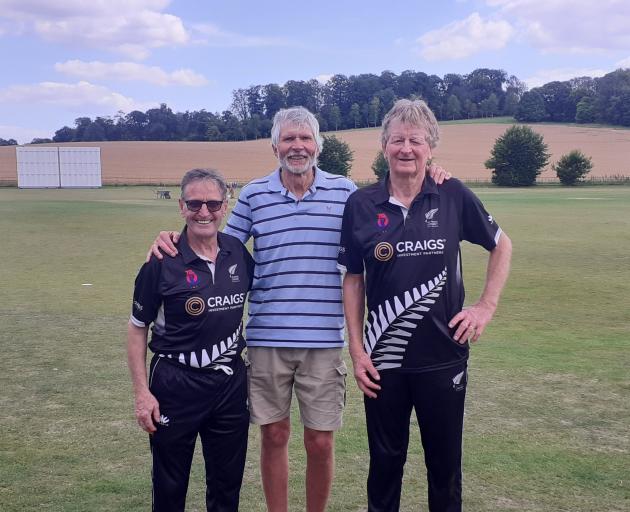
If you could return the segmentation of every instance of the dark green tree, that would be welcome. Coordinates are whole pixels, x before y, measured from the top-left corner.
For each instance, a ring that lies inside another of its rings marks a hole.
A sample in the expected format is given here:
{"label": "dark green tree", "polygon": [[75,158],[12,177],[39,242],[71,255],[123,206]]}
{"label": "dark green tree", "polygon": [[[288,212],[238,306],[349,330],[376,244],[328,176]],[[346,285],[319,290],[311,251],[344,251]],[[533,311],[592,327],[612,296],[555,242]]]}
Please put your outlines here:
{"label": "dark green tree", "polygon": [[388,164],[385,158],[382,150],[379,150],[372,164],[371,168],[375,175],[379,181],[385,179],[386,174],[389,170]]}
{"label": "dark green tree", "polygon": [[53,141],[57,143],[71,142],[74,138],[75,134],[75,129],[65,126],[55,132],[53,137]]}
{"label": "dark green tree", "polygon": [[334,128],[335,131],[337,131],[341,123],[342,118],[340,110],[337,105],[333,105],[330,109],[329,120],[329,125]]}
{"label": "dark green tree", "polygon": [[321,152],[318,157],[318,166],[327,172],[338,175],[347,176],[350,172],[353,159],[353,153],[348,144],[333,135],[328,136],[323,136],[323,147]]}
{"label": "dark green tree", "polygon": [[6,139],[0,138],[0,146],[8,146],[17,145],[17,141],[14,139]]}
{"label": "dark green tree", "polygon": [[574,185],[584,180],[585,176],[592,170],[592,159],[588,157],[578,150],[574,150],[560,157],[557,163],[553,164],[552,167],[556,173],[560,181],[564,185]]}
{"label": "dark green tree", "polygon": [[544,99],[540,93],[535,90],[531,91],[525,92],[522,97],[518,106],[514,118],[520,122],[539,122],[545,120],[547,116]]}
{"label": "dark green tree", "polygon": [[52,139],[48,138],[33,138],[30,143],[31,144],[39,144],[52,143],[53,141]]}
{"label": "dark green tree", "polygon": [[512,126],[500,137],[496,141],[491,153],[491,158],[485,162],[486,168],[492,169],[492,182],[500,186],[530,186],[535,184],[536,178],[548,162],[549,154],[542,136],[527,126]]}
{"label": "dark green tree", "polygon": [[596,115],[595,98],[591,96],[585,96],[577,103],[576,110],[575,121],[580,124],[587,123],[592,123],[596,122]]}
{"label": "dark green tree", "polygon": [[461,118],[461,103],[458,98],[455,94],[452,94],[448,97],[446,109],[446,114],[448,118],[452,120]]}
{"label": "dark green tree", "polygon": [[353,103],[350,110],[349,117],[349,126],[356,128],[361,125],[361,114],[360,107],[358,103]]}

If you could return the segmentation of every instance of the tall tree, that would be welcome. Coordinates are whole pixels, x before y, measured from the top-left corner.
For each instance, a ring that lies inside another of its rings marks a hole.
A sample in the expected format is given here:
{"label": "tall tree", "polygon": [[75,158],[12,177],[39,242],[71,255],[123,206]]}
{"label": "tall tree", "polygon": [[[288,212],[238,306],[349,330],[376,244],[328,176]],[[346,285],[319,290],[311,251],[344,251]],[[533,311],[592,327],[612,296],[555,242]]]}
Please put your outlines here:
{"label": "tall tree", "polygon": [[263,87],[263,94],[265,113],[265,118],[272,119],[276,112],[286,107],[286,98],[284,92],[280,86],[276,84],[268,84]]}
{"label": "tall tree", "polygon": [[515,115],[515,119],[521,122],[537,122],[544,121],[547,117],[544,100],[541,94],[535,89],[524,94],[517,108]]}
{"label": "tall tree", "polygon": [[359,104],[355,102],[352,104],[349,115],[349,122],[350,126],[354,127],[355,129],[361,125],[361,113]]}
{"label": "tall tree", "polygon": [[461,117],[461,104],[458,98],[455,94],[452,94],[448,97],[446,111],[447,117],[453,120]]}

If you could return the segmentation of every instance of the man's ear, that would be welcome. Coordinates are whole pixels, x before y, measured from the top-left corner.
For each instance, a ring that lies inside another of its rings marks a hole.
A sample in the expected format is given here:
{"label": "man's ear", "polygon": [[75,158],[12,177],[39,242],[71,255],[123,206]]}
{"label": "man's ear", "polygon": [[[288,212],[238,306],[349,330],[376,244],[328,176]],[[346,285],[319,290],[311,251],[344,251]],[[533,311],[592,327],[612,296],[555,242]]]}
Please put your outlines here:
{"label": "man's ear", "polygon": [[272,149],[275,156],[278,157],[278,151],[276,146],[274,145],[272,145]]}

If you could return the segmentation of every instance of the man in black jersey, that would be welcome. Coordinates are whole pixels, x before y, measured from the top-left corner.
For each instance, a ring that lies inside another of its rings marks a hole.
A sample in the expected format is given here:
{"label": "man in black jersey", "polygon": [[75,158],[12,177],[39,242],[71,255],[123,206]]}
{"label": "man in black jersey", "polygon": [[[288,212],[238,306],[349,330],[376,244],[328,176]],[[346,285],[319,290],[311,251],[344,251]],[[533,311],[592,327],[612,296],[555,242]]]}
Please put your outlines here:
{"label": "man in black jersey", "polygon": [[[433,512],[457,512],[461,510],[461,450],[464,402],[467,380],[468,341],[476,341],[492,318],[509,271],[511,242],[474,194],[454,178],[438,187],[425,170],[439,139],[437,121],[423,101],[398,100],[383,122],[382,146],[390,171],[385,181],[357,190],[347,201],[344,213],[338,264],[344,271],[343,297],[355,378],[364,395],[370,454],[368,485],[368,511],[373,512],[395,512],[399,510],[402,479],[408,444],[410,414],[415,409],[421,433],[428,479],[429,509]],[[461,239],[483,246],[490,253],[485,287],[479,300],[465,310],[460,248]],[[364,337],[361,333],[364,322],[366,291],[368,311]]]}
{"label": "man in black jersey", "polygon": [[[177,257],[160,260],[154,257],[141,268],[135,282],[132,313],[128,329],[128,361],[133,383],[138,424],[149,434],[153,463],[153,511],[183,511],[191,465],[197,437],[201,437],[206,473],[206,503],[208,512],[237,511],[246,453],[249,418],[245,367],[241,354],[245,344],[242,332],[243,309],[253,274],[253,260],[241,242],[232,236],[218,232],[227,208],[227,187],[222,177],[214,171],[195,169],[185,174],[181,186],[182,194],[179,204],[186,226],[179,241]],[[153,323],[149,347],[154,354],[147,379],[146,354],[148,330]]]}

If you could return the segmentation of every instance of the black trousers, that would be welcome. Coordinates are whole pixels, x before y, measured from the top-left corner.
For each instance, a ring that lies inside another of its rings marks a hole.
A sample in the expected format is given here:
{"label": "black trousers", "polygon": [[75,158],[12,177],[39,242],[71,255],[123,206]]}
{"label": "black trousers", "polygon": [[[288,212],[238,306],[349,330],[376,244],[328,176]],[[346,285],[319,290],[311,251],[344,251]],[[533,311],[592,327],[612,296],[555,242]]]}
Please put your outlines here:
{"label": "black trousers", "polygon": [[399,510],[404,465],[407,457],[411,411],[414,407],[419,426],[427,471],[429,511],[434,512],[461,512],[462,475],[461,470],[463,419],[467,376],[465,362],[456,367],[421,373],[381,372],[380,390],[376,399],[364,398],[370,454],[370,463],[367,487],[369,512],[395,512]]}
{"label": "black trousers", "polygon": [[169,362],[165,358],[153,357],[150,368],[150,389],[160,404],[161,424],[157,425],[157,431],[149,437],[152,455],[153,511],[184,511],[190,472],[197,436],[201,437],[206,475],[206,511],[218,512],[237,511],[246,455],[249,418],[245,367],[241,360],[231,376],[220,370],[203,370],[186,367],[175,362]]}

